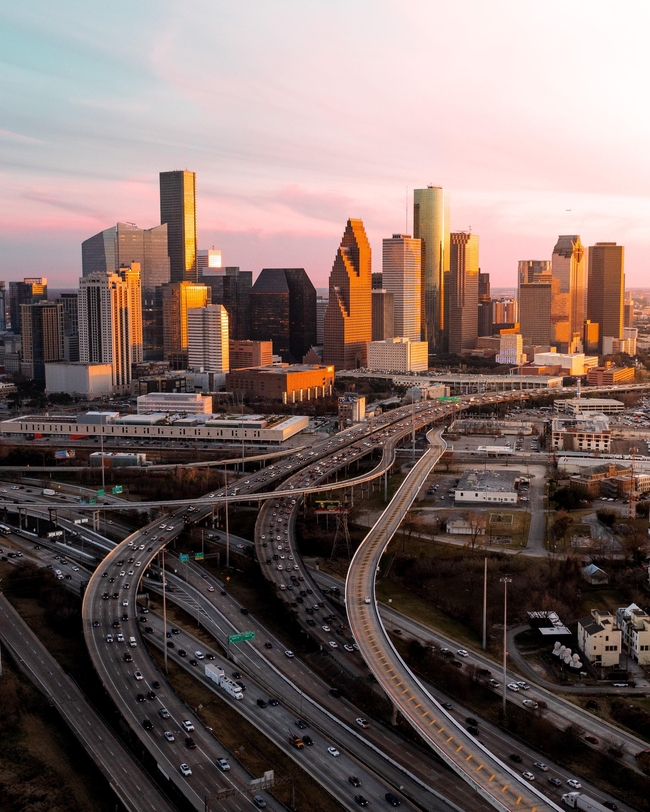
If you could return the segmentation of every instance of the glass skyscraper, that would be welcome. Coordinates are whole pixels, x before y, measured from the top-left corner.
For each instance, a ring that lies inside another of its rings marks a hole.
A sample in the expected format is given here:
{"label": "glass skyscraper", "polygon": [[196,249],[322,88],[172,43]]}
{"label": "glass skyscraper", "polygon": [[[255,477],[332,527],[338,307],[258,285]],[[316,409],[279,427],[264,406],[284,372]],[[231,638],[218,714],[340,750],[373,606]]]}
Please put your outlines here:
{"label": "glass skyscraper", "polygon": [[175,282],[198,282],[196,202],[196,173],[188,171],[160,172],[160,218],[162,224],[168,224],[168,252],[170,263],[170,281]]}

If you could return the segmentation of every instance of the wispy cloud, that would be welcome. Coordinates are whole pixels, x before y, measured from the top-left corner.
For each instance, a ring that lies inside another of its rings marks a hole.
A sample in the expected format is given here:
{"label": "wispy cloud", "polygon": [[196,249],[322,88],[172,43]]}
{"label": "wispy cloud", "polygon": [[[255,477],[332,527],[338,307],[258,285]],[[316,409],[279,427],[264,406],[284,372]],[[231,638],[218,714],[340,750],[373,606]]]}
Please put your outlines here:
{"label": "wispy cloud", "polygon": [[4,129],[0,129],[0,140],[3,140],[11,142],[16,142],[28,144],[46,144],[47,142],[42,139]]}

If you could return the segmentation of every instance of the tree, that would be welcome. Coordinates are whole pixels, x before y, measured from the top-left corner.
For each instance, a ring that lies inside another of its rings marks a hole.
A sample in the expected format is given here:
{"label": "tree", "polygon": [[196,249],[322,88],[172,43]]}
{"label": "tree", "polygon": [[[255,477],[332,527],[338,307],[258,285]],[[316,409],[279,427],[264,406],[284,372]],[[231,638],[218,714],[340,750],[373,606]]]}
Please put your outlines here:
{"label": "tree", "polygon": [[468,525],[470,532],[470,536],[471,548],[474,549],[480,535],[485,535],[486,524],[484,514],[471,511],[468,515]]}
{"label": "tree", "polygon": [[574,522],[573,518],[566,513],[565,511],[561,510],[556,515],[553,525],[553,534],[556,540],[565,540],[567,534],[570,527]]}

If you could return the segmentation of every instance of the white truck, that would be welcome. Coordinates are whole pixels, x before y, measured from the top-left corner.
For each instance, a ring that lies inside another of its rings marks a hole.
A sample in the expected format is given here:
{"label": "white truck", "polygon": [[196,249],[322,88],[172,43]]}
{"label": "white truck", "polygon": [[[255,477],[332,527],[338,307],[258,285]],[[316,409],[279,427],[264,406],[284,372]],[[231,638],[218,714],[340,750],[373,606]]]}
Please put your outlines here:
{"label": "white truck", "polygon": [[240,686],[230,678],[226,676],[224,671],[221,667],[210,664],[205,664],[205,675],[214,682],[227,693],[237,700],[243,700],[243,693]]}
{"label": "white truck", "polygon": [[607,808],[601,803],[590,798],[582,793],[576,791],[568,793],[562,795],[562,802],[570,808],[581,810],[584,812],[608,812]]}
{"label": "white truck", "polygon": [[55,491],[54,489],[46,488],[42,490],[42,495],[47,496],[54,496],[56,492]]}

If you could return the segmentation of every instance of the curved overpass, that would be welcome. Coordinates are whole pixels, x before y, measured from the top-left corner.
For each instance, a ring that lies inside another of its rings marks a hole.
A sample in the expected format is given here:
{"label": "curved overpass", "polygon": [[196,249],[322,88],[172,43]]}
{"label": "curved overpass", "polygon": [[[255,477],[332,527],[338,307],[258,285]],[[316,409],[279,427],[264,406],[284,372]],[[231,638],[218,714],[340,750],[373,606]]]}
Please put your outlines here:
{"label": "curved overpass", "polygon": [[428,434],[432,446],[415,465],[394,496],[387,508],[356,551],[348,571],[345,594],[349,624],[364,659],[391,700],[409,722],[447,764],[500,812],[544,812],[561,809],[494,756],[449,715],[428,692],[408,668],[392,644],[381,621],[375,598],[375,578],[380,559],[426,479],[444,451],[446,445],[439,430]]}

